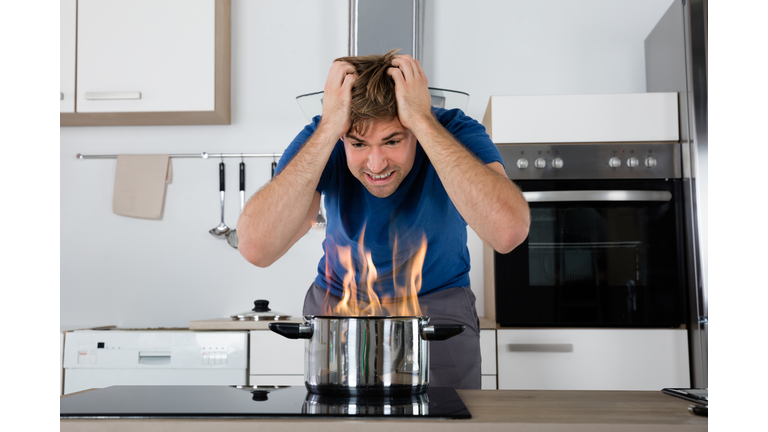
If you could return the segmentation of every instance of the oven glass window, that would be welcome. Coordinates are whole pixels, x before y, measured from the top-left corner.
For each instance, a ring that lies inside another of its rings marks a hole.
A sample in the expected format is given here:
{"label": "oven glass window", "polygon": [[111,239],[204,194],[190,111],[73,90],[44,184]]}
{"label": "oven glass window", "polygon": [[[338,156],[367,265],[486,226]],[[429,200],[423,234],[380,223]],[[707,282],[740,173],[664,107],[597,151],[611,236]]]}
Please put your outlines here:
{"label": "oven glass window", "polygon": [[648,245],[647,231],[649,218],[647,208],[627,208],[559,206],[555,208],[531,208],[531,227],[529,233],[529,286],[626,286],[647,285]]}
{"label": "oven glass window", "polygon": [[[680,205],[674,198],[667,201],[588,201],[530,202],[531,223],[527,240],[509,254],[495,254],[496,303],[497,321],[506,326],[565,326],[674,327],[684,323],[684,296]],[[675,191],[674,182],[662,181],[657,185],[639,185],[645,188],[657,187]],[[628,185],[637,190],[638,185]]]}

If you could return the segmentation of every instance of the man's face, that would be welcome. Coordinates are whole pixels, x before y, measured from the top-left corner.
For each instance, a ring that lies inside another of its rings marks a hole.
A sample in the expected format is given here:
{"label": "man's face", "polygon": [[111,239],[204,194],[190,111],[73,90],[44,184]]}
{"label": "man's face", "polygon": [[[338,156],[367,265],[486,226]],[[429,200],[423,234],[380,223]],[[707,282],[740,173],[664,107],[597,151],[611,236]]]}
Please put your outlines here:
{"label": "man's face", "polygon": [[394,193],[412,168],[414,163],[416,148],[416,137],[407,129],[402,126],[397,117],[391,120],[373,120],[364,136],[357,136],[355,131],[348,132],[343,138],[349,170],[366,188],[373,195],[380,198],[387,197]]}

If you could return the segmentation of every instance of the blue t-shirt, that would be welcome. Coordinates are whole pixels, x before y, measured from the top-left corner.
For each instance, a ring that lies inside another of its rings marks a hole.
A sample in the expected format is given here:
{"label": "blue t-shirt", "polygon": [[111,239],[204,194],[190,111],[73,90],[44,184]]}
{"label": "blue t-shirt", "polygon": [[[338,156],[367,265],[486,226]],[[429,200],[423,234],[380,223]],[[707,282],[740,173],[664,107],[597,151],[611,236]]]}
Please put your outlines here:
{"label": "blue t-shirt", "polygon": [[[417,145],[413,167],[393,194],[385,198],[374,197],[348,170],[343,141],[338,140],[315,190],[323,194],[327,222],[323,256],[318,265],[318,275],[314,283],[338,296],[342,296],[344,278],[348,271],[339,259],[339,247],[350,247],[358,287],[360,287],[361,269],[365,268],[366,252],[370,254],[377,273],[377,282],[372,286],[379,297],[392,297],[395,292],[394,283],[401,287],[408,283],[410,274],[406,269],[420,258],[416,253],[424,237],[428,243],[422,269],[420,295],[454,287],[469,286],[470,259],[467,244],[467,225],[448,196],[437,173],[420,144]],[[433,112],[438,120],[457,140],[486,164],[497,161],[503,164],[500,153],[489,137],[484,127],[458,109],[448,110],[433,107]],[[320,116],[316,116],[293,141],[284,152],[276,169],[276,174],[281,171],[313,133],[320,121]],[[359,253],[361,237],[363,241],[363,253]]]}

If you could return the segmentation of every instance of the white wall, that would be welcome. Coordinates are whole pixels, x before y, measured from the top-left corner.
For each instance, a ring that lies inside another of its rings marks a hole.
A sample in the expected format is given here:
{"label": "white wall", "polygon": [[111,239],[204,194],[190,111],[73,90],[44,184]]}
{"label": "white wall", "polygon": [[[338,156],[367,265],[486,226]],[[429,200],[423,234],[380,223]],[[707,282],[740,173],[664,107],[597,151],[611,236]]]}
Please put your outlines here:
{"label": "white wall", "polygon": [[[91,127],[61,128],[61,239],[60,326],[116,325],[122,327],[186,327],[190,320],[222,317],[249,309],[254,299],[270,299],[273,309],[300,316],[304,293],[314,277],[321,253],[321,233],[312,231],[275,265],[263,270],[250,265],[223,240],[206,233],[219,223],[217,160],[173,159],[173,182],[168,186],[164,217],[159,222],[113,215],[111,207],[115,160],[76,160],[75,154],[238,152],[280,153],[307,121],[295,101],[297,95],[322,90],[331,60],[347,54],[348,0],[318,1],[309,0],[275,1],[232,0],[232,125],[224,126]],[[467,114],[481,120],[490,95],[645,92],[643,41],[673,0],[613,1],[603,0],[495,1],[426,0],[424,66],[432,86],[464,91],[471,94]],[[227,159],[227,225],[235,226],[239,208],[237,159]],[[248,195],[268,181],[271,160],[246,159]],[[470,232],[470,249],[475,265],[470,275],[482,316],[482,246],[477,236]]]}

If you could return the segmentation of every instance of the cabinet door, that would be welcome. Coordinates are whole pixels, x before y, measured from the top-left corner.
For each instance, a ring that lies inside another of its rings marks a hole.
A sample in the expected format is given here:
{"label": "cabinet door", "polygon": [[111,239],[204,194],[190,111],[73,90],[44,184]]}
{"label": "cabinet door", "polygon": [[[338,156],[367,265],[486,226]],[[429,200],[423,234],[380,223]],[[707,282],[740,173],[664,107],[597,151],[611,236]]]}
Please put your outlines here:
{"label": "cabinet door", "polygon": [[498,379],[499,389],[582,390],[659,390],[666,387],[689,387],[689,377],[687,335],[686,330],[666,329],[552,329],[518,330],[497,330]]}
{"label": "cabinet door", "polygon": [[480,330],[480,336],[481,358],[482,359],[481,368],[481,375],[497,375],[496,356],[496,330]]}
{"label": "cabinet door", "polygon": [[275,386],[304,386],[305,382],[303,374],[301,375],[250,375],[248,384],[252,386],[262,385]]}
{"label": "cabinet door", "polygon": [[215,0],[79,0],[77,11],[77,112],[82,113],[152,112],[214,111],[215,87]]}
{"label": "cabinet door", "polygon": [[60,112],[65,113],[75,113],[75,81],[76,39],[77,7],[77,0],[60,0]]}
{"label": "cabinet door", "polygon": [[250,334],[250,375],[299,375],[303,377],[304,372],[305,340],[294,340],[285,338],[269,330],[252,330]]}

